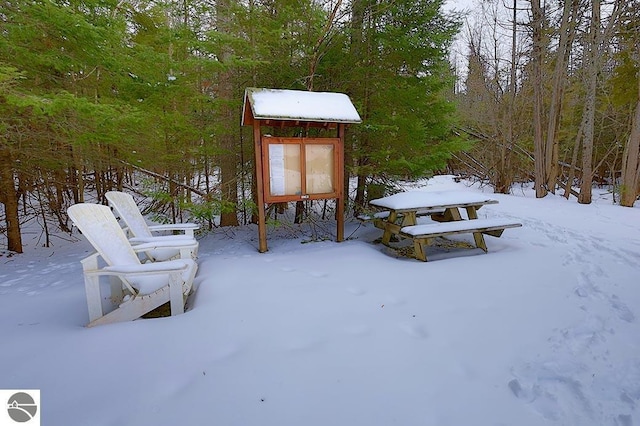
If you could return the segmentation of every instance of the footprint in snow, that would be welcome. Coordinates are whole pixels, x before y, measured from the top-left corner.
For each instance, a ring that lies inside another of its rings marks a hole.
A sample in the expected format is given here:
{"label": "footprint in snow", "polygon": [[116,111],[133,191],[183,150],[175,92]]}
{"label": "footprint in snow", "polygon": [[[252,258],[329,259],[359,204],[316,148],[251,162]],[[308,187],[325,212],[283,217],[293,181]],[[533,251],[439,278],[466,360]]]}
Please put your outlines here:
{"label": "footprint in snow", "polygon": [[355,296],[360,296],[365,294],[366,292],[365,290],[358,288],[352,287],[348,287],[347,286],[346,291]]}
{"label": "footprint in snow", "polygon": [[401,306],[405,304],[406,302],[404,299],[393,296],[392,296],[385,298],[385,303],[381,305],[383,306]]}
{"label": "footprint in snow", "polygon": [[217,361],[228,359],[238,354],[241,350],[240,346],[234,343],[227,343],[218,347],[212,352],[211,356],[212,360]]}
{"label": "footprint in snow", "polygon": [[[612,309],[617,317],[626,322],[632,323],[631,322],[635,321],[635,315],[631,309],[616,295],[609,295],[600,290],[600,288],[593,283],[590,274],[585,273],[581,273],[578,278],[580,285],[575,290],[576,295],[583,298],[588,298],[602,300],[606,302]],[[597,267],[594,271],[594,275],[603,274],[605,273]]]}
{"label": "footprint in snow", "polygon": [[633,422],[632,417],[631,415],[621,414],[619,415],[618,415],[615,421],[615,425],[618,426],[633,426]]}
{"label": "footprint in snow", "polygon": [[414,338],[423,339],[428,338],[428,333],[426,329],[427,328],[420,324],[415,324],[403,322],[399,324],[399,328],[403,331],[408,335]]}
{"label": "footprint in snow", "polygon": [[363,336],[369,333],[371,329],[370,327],[364,324],[352,324],[354,325],[349,325],[344,328],[345,332],[350,335],[357,336]]}
{"label": "footprint in snow", "polygon": [[[545,418],[551,420],[572,420],[572,424],[581,424],[574,422],[584,417],[591,418],[594,413],[582,383],[574,377],[583,372],[584,367],[578,364],[563,364],[552,362],[528,364],[524,365],[514,378],[507,383],[507,387],[515,397],[529,404]],[[576,417],[576,413],[581,414]]]}
{"label": "footprint in snow", "polygon": [[293,352],[308,351],[313,350],[321,346],[324,342],[320,339],[306,338],[300,338],[288,342],[285,346],[286,350]]}
{"label": "footprint in snow", "polygon": [[635,320],[635,316],[628,306],[621,301],[616,295],[612,295],[609,299],[611,306],[617,313],[618,317],[624,321],[631,323]]}

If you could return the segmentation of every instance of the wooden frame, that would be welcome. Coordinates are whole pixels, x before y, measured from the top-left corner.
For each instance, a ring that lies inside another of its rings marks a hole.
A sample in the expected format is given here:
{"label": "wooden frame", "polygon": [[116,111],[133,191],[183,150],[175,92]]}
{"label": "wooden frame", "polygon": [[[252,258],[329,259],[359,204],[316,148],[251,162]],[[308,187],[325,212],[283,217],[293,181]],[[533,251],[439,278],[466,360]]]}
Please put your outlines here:
{"label": "wooden frame", "polygon": [[[278,138],[267,136],[263,136],[261,130],[262,124],[260,120],[254,120],[253,125],[254,152],[257,198],[259,246],[258,251],[262,253],[268,251],[266,232],[266,213],[265,204],[269,203],[326,199],[336,199],[336,242],[344,241],[344,204],[345,200],[344,193],[344,146],[345,124],[339,123],[337,127],[337,138]],[[278,196],[273,196],[269,193],[270,189],[269,182],[270,177],[269,173],[268,144],[284,141],[291,141],[294,139],[305,139],[309,142],[305,144],[300,140],[300,146],[330,144],[334,145],[334,192],[318,194],[306,194]]]}
{"label": "wooden frame", "polygon": [[[344,212],[345,194],[344,151],[345,129],[347,124],[361,123],[361,119],[347,95],[338,93],[299,91],[292,90],[247,88],[243,105],[242,125],[253,125],[254,154],[257,214],[258,220],[259,252],[267,252],[265,204],[272,203],[329,199],[336,199],[336,241],[344,241]],[[303,129],[305,135],[310,128],[316,128],[336,131],[336,137],[274,137],[261,133],[265,126],[277,131],[294,127]],[[310,164],[307,150],[323,146],[331,146],[333,153],[328,156],[320,151],[316,164]],[[284,148],[276,153],[269,149],[277,145],[299,146],[297,157],[294,149],[286,154]],[[282,182],[274,183],[274,165],[271,161],[276,156],[283,161],[276,166],[278,177]],[[291,185],[296,183],[299,175],[299,188]],[[327,165],[329,159],[334,164]],[[274,185],[279,187],[274,191]]]}
{"label": "wooden frame", "polygon": [[[341,145],[339,138],[294,138],[262,136],[262,162],[264,166],[264,172],[262,177],[265,194],[265,202],[270,203],[338,198],[340,192],[338,186]],[[310,150],[323,146],[331,148],[330,156],[318,159],[311,164],[310,155]],[[282,158],[276,158],[280,152],[274,148],[283,146]],[[317,173],[311,173],[311,167],[317,167],[321,170]],[[287,167],[288,163],[296,161],[295,168]],[[283,160],[283,165],[277,169],[274,165]],[[293,151],[297,151],[297,158],[292,158]],[[288,147],[297,147],[298,150],[287,150]],[[296,179],[296,171],[298,179],[297,185],[291,181]],[[330,186],[330,190],[323,190],[323,186]],[[321,188],[314,189],[314,185]],[[291,151],[289,156],[286,152]],[[282,178],[282,183],[278,182]]]}

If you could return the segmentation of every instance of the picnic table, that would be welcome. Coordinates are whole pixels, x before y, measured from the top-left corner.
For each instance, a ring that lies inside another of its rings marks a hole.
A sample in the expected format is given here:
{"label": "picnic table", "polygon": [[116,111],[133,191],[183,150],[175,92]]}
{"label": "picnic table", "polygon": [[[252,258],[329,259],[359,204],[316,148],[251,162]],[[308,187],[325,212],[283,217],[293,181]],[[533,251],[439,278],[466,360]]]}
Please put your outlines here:
{"label": "picnic table", "polygon": [[[478,219],[477,211],[486,204],[498,204],[498,201],[483,194],[463,191],[443,191],[439,192],[417,191],[408,191],[377,199],[371,200],[368,204],[380,210],[372,216],[375,226],[383,230],[382,244],[389,245],[392,235],[413,239],[416,258],[426,261],[425,246],[429,244],[431,239],[441,236],[465,233],[472,233],[477,247],[487,252],[484,234],[499,237],[505,229],[522,226],[521,224],[510,220],[500,219]],[[417,224],[420,216],[430,216],[432,220],[427,223]],[[462,214],[462,210],[466,210],[466,220]]]}

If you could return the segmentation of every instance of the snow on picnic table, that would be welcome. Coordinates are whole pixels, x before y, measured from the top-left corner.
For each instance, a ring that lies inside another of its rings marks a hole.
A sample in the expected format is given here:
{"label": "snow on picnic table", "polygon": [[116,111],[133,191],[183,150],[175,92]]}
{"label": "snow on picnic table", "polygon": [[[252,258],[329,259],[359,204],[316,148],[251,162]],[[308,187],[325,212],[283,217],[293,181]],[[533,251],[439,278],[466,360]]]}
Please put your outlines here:
{"label": "snow on picnic table", "polygon": [[[523,227],[487,241],[489,253],[444,243],[427,248],[430,263],[407,258],[374,242],[382,232],[368,223],[348,222],[345,243],[324,241],[301,244],[310,238],[295,236],[286,226],[268,230],[270,252],[258,254],[256,227],[220,229],[200,239],[198,290],[186,313],[176,317],[133,321],[88,329],[80,259],[92,251],[84,239],[72,244],[56,238],[54,248],[43,248],[35,241],[26,241],[26,254],[0,258],[0,387],[7,389],[41,389],[43,426],[129,425],[350,426],[542,425],[629,426],[640,423],[640,209],[614,206],[606,190],[596,188],[593,204],[585,206],[551,195],[538,201],[530,188],[515,188],[512,195],[490,194],[488,188],[468,187],[445,176],[420,183],[425,191],[459,190],[500,200],[479,210],[483,218],[511,218],[523,223]],[[470,235],[451,237],[453,241],[473,241]]]}
{"label": "snow on picnic table", "polygon": [[371,200],[369,204],[379,207],[397,210],[405,209],[428,208],[459,205],[463,204],[486,203],[497,203],[495,199],[484,194],[465,191],[434,191],[414,190],[410,191],[401,192],[382,198]]}

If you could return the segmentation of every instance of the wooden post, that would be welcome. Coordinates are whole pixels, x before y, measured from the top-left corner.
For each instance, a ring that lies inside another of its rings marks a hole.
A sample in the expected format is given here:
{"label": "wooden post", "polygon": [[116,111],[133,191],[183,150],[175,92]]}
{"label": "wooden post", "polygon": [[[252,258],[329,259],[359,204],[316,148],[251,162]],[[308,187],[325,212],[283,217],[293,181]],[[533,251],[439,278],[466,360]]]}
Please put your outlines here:
{"label": "wooden post", "polygon": [[[486,254],[487,250],[486,243],[484,239],[483,233],[479,232],[475,232],[477,233],[473,233],[475,243],[477,247],[482,249]],[[467,215],[469,220],[473,220],[478,219],[477,211],[475,206],[466,206]]]}
{"label": "wooden post", "polygon": [[[387,219],[383,234],[382,241],[383,244],[388,246],[390,242],[392,234],[392,229],[394,226],[398,216],[397,210],[391,210]],[[399,232],[399,226],[398,228],[396,232]]]}
{"label": "wooden post", "polygon": [[344,239],[344,210],[345,204],[344,181],[345,177],[344,166],[344,155],[345,133],[345,124],[338,124],[338,136],[340,140],[337,149],[339,150],[338,155],[338,172],[336,185],[337,189],[338,197],[336,200],[336,217],[337,225],[336,238],[337,242],[342,242]]}
{"label": "wooden post", "polygon": [[255,120],[253,125],[254,151],[256,174],[257,199],[259,242],[259,252],[263,253],[268,251],[266,232],[266,223],[264,199],[263,171],[262,156],[262,147],[261,132],[260,128],[261,124],[260,120]]}

